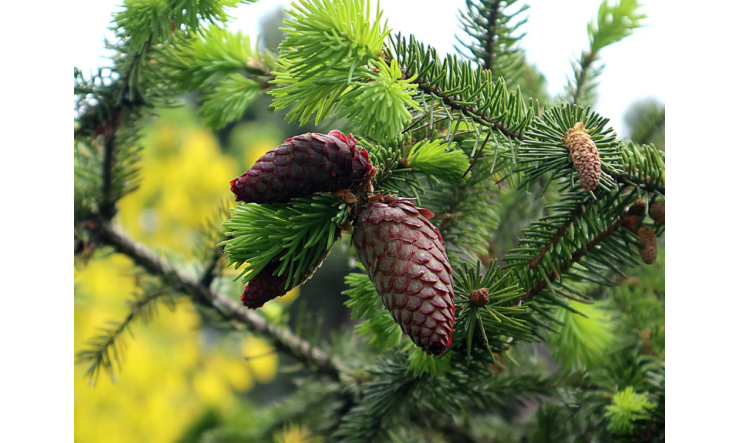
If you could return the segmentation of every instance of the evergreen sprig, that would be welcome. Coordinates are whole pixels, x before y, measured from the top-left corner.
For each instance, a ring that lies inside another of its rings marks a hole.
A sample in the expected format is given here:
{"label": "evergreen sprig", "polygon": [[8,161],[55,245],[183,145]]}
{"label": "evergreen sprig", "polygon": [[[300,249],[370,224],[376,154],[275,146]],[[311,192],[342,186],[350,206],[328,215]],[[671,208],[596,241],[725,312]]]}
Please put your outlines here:
{"label": "evergreen sprig", "polygon": [[259,51],[253,47],[248,36],[244,35],[240,32],[234,32],[212,25],[209,29],[191,37],[185,36],[175,40],[173,48],[165,53],[166,67],[169,75],[183,92],[199,90],[203,95],[203,106],[198,110],[208,126],[218,129],[239,118],[258,95],[260,91],[268,86],[267,81],[272,78],[270,72],[276,61],[274,56],[269,50]]}
{"label": "evergreen sprig", "polygon": [[582,52],[580,58],[571,64],[575,75],[570,78],[566,87],[564,99],[570,103],[581,104],[592,104],[594,100],[594,94],[597,83],[597,79],[603,70],[603,66],[595,65],[599,58],[599,51],[605,47],[622,40],[632,34],[634,30],[642,26],[646,15],[639,11],[640,5],[637,0],[620,0],[614,3],[608,0],[604,0],[600,5],[596,19],[589,23],[587,27],[590,48]]}
{"label": "evergreen sprig", "polygon": [[280,45],[280,56],[272,83],[279,87],[269,92],[274,98],[272,106],[278,110],[292,106],[286,117],[291,122],[298,120],[304,126],[314,114],[316,124],[336,111],[358,124],[365,133],[379,138],[397,136],[411,117],[407,108],[418,108],[410,93],[416,86],[412,77],[405,77],[397,64],[386,63],[382,57],[383,41],[389,33],[386,22],[382,23],[379,10],[372,21],[369,2],[361,0],[342,1],[322,0],[303,0],[287,12],[294,18],[285,21],[285,39]]}
{"label": "evergreen sprig", "polygon": [[[456,127],[464,121],[468,126],[472,122],[488,128],[510,138],[522,139],[533,116],[533,108],[527,107],[519,90],[509,92],[503,79],[495,81],[490,71],[480,68],[475,68],[470,61],[460,61],[455,55],[441,59],[434,48],[427,48],[412,36],[407,40],[399,34],[391,37],[386,56],[390,59],[397,60],[406,77],[415,76],[419,91],[423,95],[416,100],[422,104],[423,115],[433,122],[435,117],[448,117]],[[451,130],[450,137],[456,132]]]}
{"label": "evergreen sprig", "polygon": [[233,217],[222,225],[231,230],[225,233],[230,239],[222,242],[229,261],[237,269],[245,264],[244,268],[236,278],[246,284],[270,262],[281,262],[274,275],[287,274],[286,288],[297,286],[306,271],[316,268],[325,257],[326,253],[340,236],[342,228],[346,227],[349,219],[349,206],[330,194],[323,194],[304,197],[294,198],[288,203],[257,204],[251,203],[233,207]]}
{"label": "evergreen sprig", "polygon": [[411,91],[418,87],[413,82],[416,78],[403,79],[403,74],[394,60],[388,65],[383,61],[368,61],[369,71],[364,74],[363,82],[352,82],[358,86],[346,92],[342,98],[343,108],[338,117],[347,117],[359,126],[362,133],[377,139],[395,136],[400,133],[413,118],[408,108],[420,110],[419,105],[413,100]]}
{"label": "evergreen sprig", "polygon": [[[482,273],[482,263],[477,261],[475,268],[465,263],[454,273],[455,293],[455,301],[457,316],[453,340],[458,347],[465,347],[467,363],[471,361],[473,348],[479,346],[486,350],[494,361],[494,353],[501,353],[509,349],[513,340],[522,341],[529,341],[534,338],[529,324],[532,312],[523,307],[510,305],[523,294],[523,290],[515,282],[511,274],[503,274],[502,268],[497,265],[496,261],[491,262],[488,269]],[[481,291],[488,300],[484,305],[478,305],[472,302],[473,294]]]}
{"label": "evergreen sprig", "polygon": [[631,141],[627,143],[620,143],[618,147],[622,165],[624,170],[622,174],[617,174],[614,178],[625,185],[629,185],[641,190],[655,192],[665,198],[665,152],[656,148],[654,145],[637,145]]}
{"label": "evergreen sprig", "polygon": [[553,356],[568,370],[575,369],[592,369],[597,367],[609,353],[616,340],[611,312],[604,308],[601,303],[588,304],[572,301],[571,306],[577,313],[561,307],[557,309],[556,318],[560,323],[566,325],[557,329],[556,333],[552,333],[548,339]]}
{"label": "evergreen sprig", "polygon": [[464,177],[465,172],[469,169],[470,164],[468,158],[463,150],[454,149],[455,145],[454,142],[450,145],[442,139],[437,139],[433,140],[425,140],[417,143],[410,148],[405,155],[409,167],[414,168],[435,176],[453,185],[462,185],[467,181]]}
{"label": "evergreen sprig", "polygon": [[286,27],[280,29],[285,32],[285,37],[280,46],[280,58],[289,62],[290,72],[294,78],[301,81],[311,79],[320,80],[321,75],[329,71],[344,72],[344,82],[348,84],[352,81],[354,71],[366,65],[369,60],[378,59],[381,53],[383,40],[389,33],[386,21],[382,24],[382,11],[378,8],[372,20],[370,2],[366,0],[335,1],[329,0],[302,0],[292,4],[292,8],[286,13],[293,17],[284,21]]}
{"label": "evergreen sprig", "polygon": [[461,29],[471,38],[469,43],[457,35],[458,42],[468,51],[470,60],[476,61],[479,66],[490,71],[494,77],[503,77],[509,82],[515,82],[521,73],[525,59],[518,44],[524,35],[515,35],[519,28],[527,22],[527,18],[520,19],[519,15],[529,9],[527,5],[520,6],[516,0],[466,0],[466,10],[460,14]]}
{"label": "evergreen sprig", "polygon": [[606,409],[605,417],[608,421],[607,429],[615,432],[618,434],[629,435],[634,432],[634,421],[649,419],[651,416],[650,412],[658,405],[643,395],[636,393],[631,385],[622,390],[618,392],[613,396],[612,403]]}
{"label": "evergreen sprig", "polygon": [[228,17],[225,8],[234,6],[240,2],[232,0],[124,0],[124,10],[117,14],[114,19],[115,23],[122,33],[121,37],[129,41],[130,48],[134,51],[139,52],[150,46],[167,41],[183,26],[184,32],[198,32],[204,21],[213,24],[227,21]]}
{"label": "evergreen sprig", "polygon": [[115,380],[115,373],[120,371],[125,347],[123,336],[126,331],[133,335],[131,327],[135,321],[148,322],[156,313],[158,304],[163,304],[171,310],[175,308],[177,289],[169,285],[164,285],[154,282],[143,280],[133,298],[128,301],[129,313],[122,322],[109,322],[110,327],[102,328],[99,334],[88,343],[88,348],[77,353],[75,363],[90,363],[86,375],[90,378],[90,383],[94,385],[103,371],[107,373]]}

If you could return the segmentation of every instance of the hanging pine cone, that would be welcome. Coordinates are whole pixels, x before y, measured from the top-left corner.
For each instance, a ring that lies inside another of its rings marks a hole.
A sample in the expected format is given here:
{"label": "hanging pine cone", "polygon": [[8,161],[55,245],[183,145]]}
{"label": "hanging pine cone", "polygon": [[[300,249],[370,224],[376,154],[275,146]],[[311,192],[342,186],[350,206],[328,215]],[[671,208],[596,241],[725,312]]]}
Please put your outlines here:
{"label": "hanging pine cone", "polygon": [[633,232],[635,232],[637,226],[640,221],[641,217],[637,215],[624,214],[622,217],[620,222],[623,227]]}
{"label": "hanging pine cone", "polygon": [[654,221],[660,225],[665,226],[665,202],[660,200],[654,200],[651,205],[649,209],[649,215]]}
{"label": "hanging pine cone", "polygon": [[564,140],[565,145],[570,154],[574,166],[578,174],[582,188],[587,191],[591,191],[595,190],[600,179],[601,171],[601,167],[599,153],[595,144],[581,122],[577,122],[574,127],[567,131]]}
{"label": "hanging pine cone", "polygon": [[267,152],[244,174],[231,181],[231,190],[236,196],[236,201],[259,203],[280,202],[317,192],[330,192],[361,187],[371,179],[375,169],[371,166],[366,149],[357,149],[356,141],[351,134],[347,136],[336,129],[326,134],[308,133],[287,139],[283,144]]}
{"label": "hanging pine cone", "polygon": [[240,298],[244,306],[250,309],[256,309],[263,306],[267,302],[275,298],[285,295],[292,288],[286,289],[287,275],[285,272],[282,276],[274,276],[273,273],[278,267],[278,263],[269,263],[264,269],[251,279],[245,287],[244,291]]}
{"label": "hanging pine cone", "polygon": [[[266,302],[282,296],[294,288],[303,284],[315,273],[330,252],[330,248],[326,248],[317,261],[317,265],[313,268],[306,269],[301,275],[296,285],[286,288],[288,274],[286,271],[280,276],[273,275],[282,263],[278,261],[273,261],[267,264],[257,275],[252,278],[246,286],[243,293],[240,298],[244,306],[250,309],[256,309],[263,306]],[[341,237],[341,233],[337,231],[334,241]]]}
{"label": "hanging pine cone", "polygon": [[630,216],[631,215],[641,216],[645,214],[646,206],[646,202],[642,199],[638,199],[633,202],[633,203],[629,208],[627,212]]}
{"label": "hanging pine cone", "polygon": [[451,334],[453,330],[454,314],[452,269],[448,260],[440,233],[436,227],[427,220],[434,215],[429,211],[415,207],[411,199],[378,196],[361,208],[356,221],[352,238],[357,250],[358,255],[383,302],[403,331],[416,345],[429,354],[440,355],[451,343]]}
{"label": "hanging pine cone", "polygon": [[656,236],[649,226],[642,226],[637,230],[638,241],[641,245],[639,248],[639,252],[645,264],[650,264],[654,263],[657,257],[657,251],[658,245]]}

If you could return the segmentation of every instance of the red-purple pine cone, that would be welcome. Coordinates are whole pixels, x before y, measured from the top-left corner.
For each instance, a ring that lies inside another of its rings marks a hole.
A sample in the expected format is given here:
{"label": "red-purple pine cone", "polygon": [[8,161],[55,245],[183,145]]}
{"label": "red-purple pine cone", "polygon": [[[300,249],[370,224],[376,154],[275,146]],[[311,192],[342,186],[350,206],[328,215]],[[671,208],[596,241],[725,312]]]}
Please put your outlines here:
{"label": "red-purple pine cone", "polygon": [[[272,275],[277,270],[282,263],[278,261],[274,261],[267,264],[257,275],[252,278],[246,286],[243,293],[240,298],[244,306],[250,309],[256,309],[262,307],[266,302],[282,296],[294,288],[303,284],[315,273],[330,252],[330,248],[326,248],[321,255],[316,266],[305,270],[301,275],[296,285],[285,288],[287,282],[288,274],[286,271],[280,276]],[[334,241],[341,237],[341,232],[337,232]]]}
{"label": "red-purple pine cone", "polygon": [[244,306],[250,309],[256,309],[263,306],[267,302],[275,298],[285,295],[290,290],[285,288],[287,280],[287,272],[280,276],[275,276],[271,274],[278,268],[278,263],[271,262],[265,268],[252,278],[246,286],[243,293],[240,298]]}
{"label": "red-purple pine cone", "polygon": [[451,345],[455,310],[453,288],[452,272],[439,231],[428,219],[434,216],[430,211],[416,207],[410,199],[388,197],[363,206],[359,213],[352,238],[357,250],[358,255],[383,302],[403,331],[414,343],[428,354],[440,355]]}
{"label": "red-purple pine cone", "polygon": [[259,203],[283,202],[295,197],[303,196],[318,192],[330,192],[348,189],[355,189],[371,178],[374,168],[370,163],[366,149],[357,149],[356,141],[351,134],[347,136],[338,130],[333,130],[328,134],[308,133],[287,139],[283,144],[267,152],[244,174],[231,181],[231,190],[236,196],[236,201]]}

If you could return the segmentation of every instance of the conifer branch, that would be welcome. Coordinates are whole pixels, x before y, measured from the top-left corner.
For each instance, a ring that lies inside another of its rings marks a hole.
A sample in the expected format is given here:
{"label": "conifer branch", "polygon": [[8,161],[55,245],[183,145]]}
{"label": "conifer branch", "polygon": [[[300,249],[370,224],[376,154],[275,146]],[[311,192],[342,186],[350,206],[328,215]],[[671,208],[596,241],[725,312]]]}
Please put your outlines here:
{"label": "conifer branch", "polygon": [[572,265],[576,263],[583,258],[586,254],[611,235],[620,225],[620,216],[603,230],[596,235],[582,248],[573,253],[570,261],[558,263],[559,272],[552,272],[548,274],[547,279],[542,279],[537,283],[522,297],[517,300],[514,305],[531,300],[540,292],[548,287],[548,282],[553,280],[570,269]]}
{"label": "conifer branch", "polygon": [[499,121],[495,121],[492,117],[479,113],[477,109],[473,106],[458,103],[455,97],[438,88],[434,87],[426,80],[420,77],[416,79],[418,86],[418,90],[441,99],[443,103],[453,110],[461,112],[471,118],[475,121],[488,127],[495,129],[507,137],[521,141],[523,140],[523,133],[519,131],[509,131],[507,125]]}
{"label": "conifer branch", "polygon": [[133,322],[140,318],[147,320],[153,313],[155,303],[171,295],[180,289],[176,284],[168,287],[158,288],[142,295],[131,302],[129,309],[129,313],[123,321],[117,324],[115,328],[103,330],[91,343],[92,349],[84,350],[77,354],[76,363],[91,362],[86,374],[90,377],[90,383],[94,385],[99,376],[100,371],[104,369],[113,375],[116,366],[120,366],[122,354],[121,336],[126,330],[130,331],[130,327]]}
{"label": "conifer branch", "polygon": [[587,205],[583,204],[576,207],[569,217],[556,232],[553,237],[549,240],[534,259],[529,262],[529,269],[535,269],[554,243],[564,234],[572,223],[584,212]]}
{"label": "conifer branch", "polygon": [[273,324],[260,315],[247,310],[235,301],[204,286],[198,281],[186,276],[142,245],[127,237],[108,222],[100,224],[97,228],[97,232],[101,241],[113,247],[119,252],[131,258],[137,265],[141,266],[150,273],[156,275],[173,284],[177,285],[194,300],[215,307],[224,319],[240,324],[270,340],[277,349],[284,351],[310,367],[314,367],[317,372],[328,376],[334,379],[338,379],[338,372],[328,355],[321,349],[312,346],[306,341],[297,336],[286,327]]}

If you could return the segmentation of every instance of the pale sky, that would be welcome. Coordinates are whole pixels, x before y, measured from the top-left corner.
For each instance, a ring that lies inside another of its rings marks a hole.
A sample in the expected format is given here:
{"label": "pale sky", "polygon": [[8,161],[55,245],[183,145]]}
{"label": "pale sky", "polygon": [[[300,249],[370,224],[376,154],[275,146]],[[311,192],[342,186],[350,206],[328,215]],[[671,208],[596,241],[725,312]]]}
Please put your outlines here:
{"label": "pale sky", "polygon": [[[601,61],[607,65],[600,79],[599,98],[594,110],[611,119],[610,123],[618,134],[625,134],[623,115],[629,104],[636,100],[651,97],[665,103],[666,85],[663,80],[666,73],[665,44],[667,0],[644,0],[643,11],[648,15],[647,26],[636,30],[630,37],[601,51]],[[529,21],[519,30],[527,34],[520,43],[526,50],[530,61],[536,64],[547,78],[549,91],[552,96],[562,91],[572,70],[571,62],[587,45],[586,25],[596,15],[600,2],[596,0],[569,0],[563,3],[546,0],[527,0]],[[458,11],[466,6],[464,0],[397,0],[380,2],[391,29],[404,35],[414,34],[418,40],[437,49],[440,54],[456,52],[454,47],[459,29]],[[87,16],[80,17],[73,30],[77,44],[73,52],[73,59],[76,66],[87,72],[93,67],[106,65],[103,37],[113,38],[108,29],[112,14],[122,0],[96,0],[77,10]],[[288,6],[290,1],[262,1],[252,5],[242,5],[230,12],[233,18],[229,25],[255,37],[259,33],[261,17],[277,8]]]}

